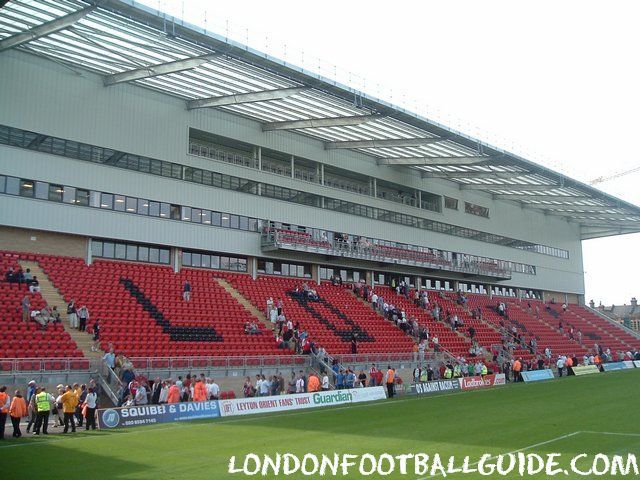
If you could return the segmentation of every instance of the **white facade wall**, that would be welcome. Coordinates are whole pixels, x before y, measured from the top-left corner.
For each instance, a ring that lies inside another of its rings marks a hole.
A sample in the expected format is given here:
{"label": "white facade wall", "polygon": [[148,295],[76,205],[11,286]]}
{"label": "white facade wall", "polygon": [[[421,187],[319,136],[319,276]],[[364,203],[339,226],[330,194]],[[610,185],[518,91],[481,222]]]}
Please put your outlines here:
{"label": "white facade wall", "polygon": [[[355,152],[339,150],[324,150],[322,142],[291,132],[263,132],[257,122],[216,109],[187,110],[184,101],[132,85],[103,86],[101,77],[83,71],[75,72],[54,63],[21,52],[9,51],[0,55],[0,69],[3,87],[0,91],[0,124],[214,171],[431,219],[568,250],[569,260],[374,220],[160,177],[0,145],[0,173],[213,210],[367,236],[535,265],[538,269],[535,276],[514,273],[509,286],[583,294],[584,286],[579,225],[523,208],[514,202],[496,201],[484,193],[460,190],[456,184],[438,179],[422,179],[414,171],[393,167],[378,167],[372,158]],[[260,255],[258,234],[93,209],[1,196],[0,224],[41,229],[249,255]],[[190,127],[434,193],[459,199],[459,210],[436,213],[194,156],[188,154],[188,131]],[[491,218],[487,219],[464,213],[464,200],[490,208]]]}

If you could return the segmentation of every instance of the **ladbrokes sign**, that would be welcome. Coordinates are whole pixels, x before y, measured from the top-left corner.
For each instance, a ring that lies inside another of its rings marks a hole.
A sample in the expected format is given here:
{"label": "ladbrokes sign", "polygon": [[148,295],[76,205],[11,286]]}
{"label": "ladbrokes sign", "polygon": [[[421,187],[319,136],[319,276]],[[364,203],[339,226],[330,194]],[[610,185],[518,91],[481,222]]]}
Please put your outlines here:
{"label": "ladbrokes sign", "polygon": [[506,378],[504,374],[493,374],[491,375],[487,375],[483,377],[479,376],[469,377],[464,377],[460,379],[460,385],[463,390],[470,390],[482,388],[498,386],[506,384]]}

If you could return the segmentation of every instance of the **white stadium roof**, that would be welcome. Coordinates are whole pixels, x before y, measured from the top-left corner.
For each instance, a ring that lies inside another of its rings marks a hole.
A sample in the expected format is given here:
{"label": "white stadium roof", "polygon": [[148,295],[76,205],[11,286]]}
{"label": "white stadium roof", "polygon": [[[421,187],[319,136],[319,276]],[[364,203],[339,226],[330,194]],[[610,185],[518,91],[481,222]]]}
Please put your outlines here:
{"label": "white stadium roof", "polygon": [[14,48],[47,58],[73,69],[85,69],[103,75],[105,88],[128,82],[184,99],[187,109],[217,108],[261,122],[263,131],[288,130],[324,141],[325,149],[352,149],[368,155],[379,165],[402,166],[420,171],[423,177],[443,179],[457,183],[463,189],[484,191],[497,199],[518,202],[525,208],[535,209],[579,223],[585,239],[640,231],[640,208],[580,182],[354,89],[300,68],[130,0],[87,1],[83,0],[0,0],[0,52]]}

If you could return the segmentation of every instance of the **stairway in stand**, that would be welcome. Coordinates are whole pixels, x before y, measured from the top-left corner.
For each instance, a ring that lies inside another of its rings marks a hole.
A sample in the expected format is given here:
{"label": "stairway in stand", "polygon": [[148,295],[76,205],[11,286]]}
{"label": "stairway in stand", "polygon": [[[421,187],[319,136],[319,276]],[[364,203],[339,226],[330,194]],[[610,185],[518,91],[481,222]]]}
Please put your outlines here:
{"label": "stairway in stand", "polygon": [[216,278],[215,280],[239,303],[255,317],[269,330],[273,330],[273,326],[264,313],[262,312],[232,286],[229,282],[222,278]]}
{"label": "stairway in stand", "polygon": [[95,352],[90,349],[93,343],[92,336],[88,333],[79,331],[69,326],[66,313],[67,309],[67,304],[64,299],[37,262],[20,260],[19,262],[23,270],[30,269],[32,275],[36,276],[39,282],[40,290],[40,294],[50,308],[55,306],[60,314],[64,328],[75,342],[86,358],[102,358],[101,352]]}

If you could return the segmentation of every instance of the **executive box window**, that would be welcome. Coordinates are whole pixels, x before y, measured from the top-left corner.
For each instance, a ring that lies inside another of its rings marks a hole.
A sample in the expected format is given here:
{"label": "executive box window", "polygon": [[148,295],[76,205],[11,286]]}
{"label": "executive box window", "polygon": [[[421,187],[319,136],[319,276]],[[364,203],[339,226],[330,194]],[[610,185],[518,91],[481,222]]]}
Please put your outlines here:
{"label": "executive box window", "polygon": [[93,239],[91,246],[92,256],[96,258],[102,258],[165,264],[169,264],[170,258],[170,253],[169,249],[152,247],[145,245],[97,240]]}
{"label": "executive box window", "polygon": [[214,253],[210,253],[191,251],[183,251],[182,256],[182,265],[199,268],[207,268],[231,271],[246,272],[247,270],[247,259],[243,257],[237,257]]}
{"label": "executive box window", "polygon": [[444,202],[445,208],[454,210],[458,210],[458,200],[456,199],[451,197],[445,196],[444,198]]}
{"label": "executive box window", "polygon": [[489,218],[489,208],[470,203],[465,201],[465,211],[466,213],[486,218]]}
{"label": "executive box window", "polygon": [[258,259],[257,269],[258,273],[296,277],[303,278],[311,278],[311,266],[306,264],[296,264],[285,262],[275,261],[263,259]]}

